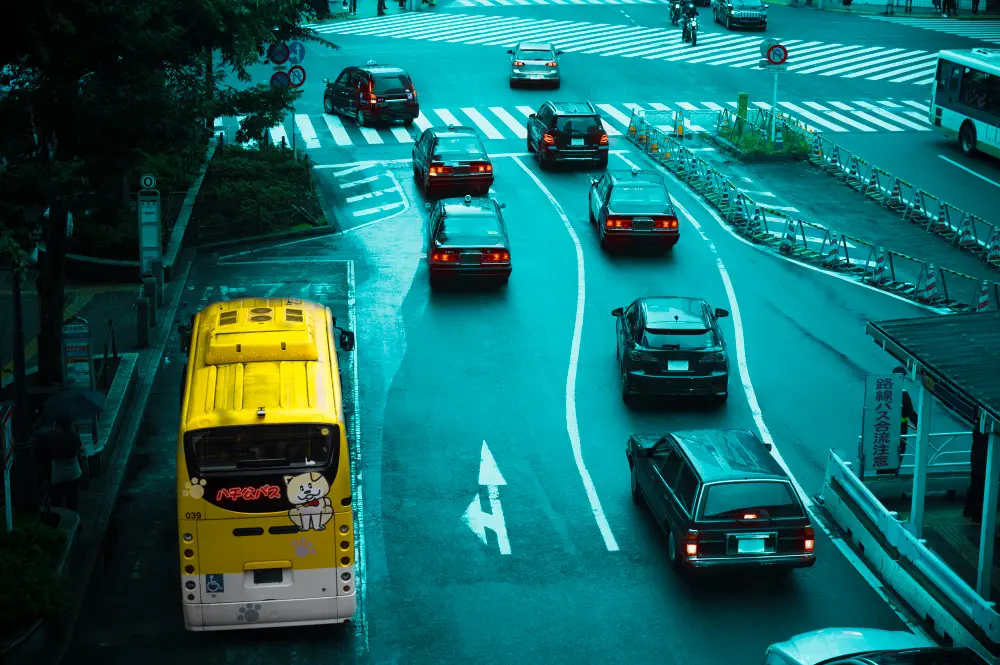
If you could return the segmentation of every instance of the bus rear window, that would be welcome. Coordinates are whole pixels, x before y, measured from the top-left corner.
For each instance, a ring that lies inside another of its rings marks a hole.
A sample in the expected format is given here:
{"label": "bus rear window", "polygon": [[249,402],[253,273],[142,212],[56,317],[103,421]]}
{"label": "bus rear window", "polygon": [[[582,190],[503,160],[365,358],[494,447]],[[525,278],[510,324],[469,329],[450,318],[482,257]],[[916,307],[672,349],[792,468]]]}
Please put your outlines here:
{"label": "bus rear window", "polygon": [[195,465],[199,472],[206,473],[258,469],[280,469],[321,467],[334,463],[339,443],[339,429],[334,425],[282,424],[226,427],[189,431],[185,437],[185,449],[188,463]]}

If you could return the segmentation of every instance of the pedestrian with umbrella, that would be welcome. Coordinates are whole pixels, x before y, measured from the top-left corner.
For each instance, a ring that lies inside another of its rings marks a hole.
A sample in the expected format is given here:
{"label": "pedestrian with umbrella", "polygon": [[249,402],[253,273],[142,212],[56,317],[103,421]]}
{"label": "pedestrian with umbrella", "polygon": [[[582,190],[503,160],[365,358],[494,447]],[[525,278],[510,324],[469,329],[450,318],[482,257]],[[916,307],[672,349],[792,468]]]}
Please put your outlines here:
{"label": "pedestrian with umbrella", "polygon": [[43,444],[45,453],[50,465],[50,505],[78,511],[79,488],[82,471],[79,459],[83,451],[77,421],[87,418],[91,418],[102,410],[105,395],[92,390],[73,388],[49,398],[43,409],[43,418],[55,423],[55,427],[44,439]]}

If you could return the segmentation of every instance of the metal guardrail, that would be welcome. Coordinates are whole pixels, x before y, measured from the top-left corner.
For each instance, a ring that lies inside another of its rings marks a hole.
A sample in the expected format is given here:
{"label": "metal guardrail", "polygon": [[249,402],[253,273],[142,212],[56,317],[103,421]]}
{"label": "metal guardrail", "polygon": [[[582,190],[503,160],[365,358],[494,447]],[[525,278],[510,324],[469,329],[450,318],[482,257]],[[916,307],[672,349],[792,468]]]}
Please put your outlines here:
{"label": "metal guardrail", "polygon": [[[775,120],[771,112],[752,108],[745,119],[727,109],[715,111],[688,112],[684,111],[650,112],[639,110],[633,112],[626,138],[649,157],[666,168],[719,211],[721,217],[738,232],[756,244],[766,245],[794,259],[853,276],[858,280],[917,302],[953,312],[994,311],[1000,308],[1000,282],[983,281],[862,240],[815,223],[793,218],[784,212],[757,201],[685,145],[685,140],[694,134],[734,135],[763,137],[772,121],[777,121],[783,132],[807,141],[813,163],[832,172],[865,195],[888,205],[906,209],[905,198],[898,193],[902,181],[893,178],[889,191],[871,185],[873,176],[877,186],[880,169],[865,171],[860,158],[850,155],[846,169],[842,162],[845,152],[838,148],[836,159],[823,157],[822,135],[788,114],[779,114]],[[925,206],[930,200],[925,193],[920,193]],[[972,220],[966,226],[972,229],[976,222]]]}
{"label": "metal guardrail", "polygon": [[[981,630],[992,643],[1000,643],[1000,616],[997,612],[995,603],[985,600],[967,583],[959,577],[940,557],[927,547],[925,540],[916,538],[894,512],[887,510],[851,469],[851,463],[845,461],[832,449],[829,454],[823,490],[824,503],[843,529],[853,532],[859,525],[847,519],[846,508],[838,502],[834,502],[832,493],[841,492],[848,497],[893,547],[923,575],[935,589],[950,601]],[[898,591],[897,585],[904,585],[906,573],[888,565],[878,567],[883,574],[894,577],[892,587]],[[929,606],[917,610],[926,611],[935,623],[935,628],[951,623],[940,612],[946,611],[938,606],[939,613]],[[866,557],[875,558],[879,555],[866,546],[864,553]],[[903,590],[903,596],[910,596],[910,602],[920,594],[910,594]]]}
{"label": "metal guardrail", "polygon": [[[966,475],[971,474],[971,430],[961,432],[947,432],[929,433],[928,438],[929,457],[928,455],[927,470],[929,475],[940,473],[958,473]],[[916,434],[902,436],[905,447],[900,459],[899,467],[894,470],[894,476],[912,478],[915,458],[914,444],[916,443]],[[865,473],[862,459],[860,471],[862,482],[870,479]],[[882,473],[871,478],[885,477]],[[858,435],[859,449],[862,437]]]}

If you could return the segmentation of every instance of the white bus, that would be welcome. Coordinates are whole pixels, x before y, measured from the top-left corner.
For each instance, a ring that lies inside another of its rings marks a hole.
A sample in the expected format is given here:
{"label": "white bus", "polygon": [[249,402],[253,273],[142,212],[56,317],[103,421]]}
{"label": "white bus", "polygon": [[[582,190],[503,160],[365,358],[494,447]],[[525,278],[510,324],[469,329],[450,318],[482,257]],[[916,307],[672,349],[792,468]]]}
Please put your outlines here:
{"label": "white bus", "polygon": [[975,48],[970,50],[942,51],[938,55],[937,73],[931,97],[929,111],[929,122],[948,138],[957,139],[965,155],[980,152],[1000,159],[1000,49]]}

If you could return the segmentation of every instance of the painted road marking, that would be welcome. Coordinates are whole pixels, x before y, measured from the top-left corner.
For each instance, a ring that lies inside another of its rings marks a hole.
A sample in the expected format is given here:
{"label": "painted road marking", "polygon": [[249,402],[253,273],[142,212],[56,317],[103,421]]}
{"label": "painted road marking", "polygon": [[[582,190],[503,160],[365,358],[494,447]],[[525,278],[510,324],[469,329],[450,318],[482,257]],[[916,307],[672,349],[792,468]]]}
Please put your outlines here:
{"label": "painted road marking", "polygon": [[324,114],[323,118],[337,145],[342,146],[352,145],[352,141],[340,119],[334,116]]}
{"label": "painted road marking", "polygon": [[378,179],[380,175],[370,176],[369,177],[345,183],[340,184],[340,189],[345,189],[358,186],[364,184],[372,182]]}
{"label": "painted road marking", "polygon": [[397,202],[389,203],[384,205],[360,210],[352,212],[354,217],[364,217],[369,216],[403,207],[405,202],[399,201]]}
{"label": "painted road marking", "polygon": [[302,114],[295,114],[294,119],[295,123],[298,128],[300,135],[306,143],[306,149],[313,149],[321,147],[317,134],[308,115]]}
{"label": "painted road marking", "polygon": [[507,484],[500,471],[493,456],[484,440],[482,446],[478,482],[480,486],[486,486],[490,508],[490,513],[483,512],[479,492],[473,499],[463,514],[462,519],[479,538],[484,545],[488,543],[486,533],[487,528],[496,535],[500,552],[503,556],[512,554],[499,495],[499,487]]}
{"label": "painted road marking", "polygon": [[378,197],[397,192],[396,187],[386,189],[368,192],[363,194],[348,197],[345,199],[347,203],[355,203],[362,200]]}
{"label": "painted road marking", "polygon": [[479,129],[485,134],[488,139],[501,139],[505,137],[501,134],[493,124],[475,108],[468,107],[464,107],[460,110],[472,120]]}
{"label": "painted road marking", "polygon": [[269,133],[274,144],[279,145],[291,146],[284,126],[280,125],[275,127],[270,128]]}
{"label": "painted road marking", "polygon": [[982,180],[987,183],[999,188],[1000,188],[1000,183],[978,173],[971,169],[948,158],[942,155],[938,155],[939,158],[952,165]]}
{"label": "painted road marking", "polygon": [[359,129],[368,144],[384,144],[380,134],[374,129],[369,127],[359,127]]}
{"label": "painted road marking", "polygon": [[567,430],[578,472],[583,482],[593,515],[604,540],[606,547],[609,551],[618,551],[619,547],[615,539],[597,493],[591,476],[583,460],[576,402],[576,385],[586,297],[585,268],[582,246],[578,236],[562,206],[537,176],[517,157],[511,157],[532,180],[549,201],[560,217],[575,247],[577,266],[577,300],[573,335],[568,366],[565,394],[565,403]]}
{"label": "painted road marking", "polygon": [[391,130],[392,133],[400,143],[412,143],[413,139],[407,129],[403,127],[392,127]]}
{"label": "painted road marking", "polygon": [[515,118],[507,111],[500,107],[490,107],[490,111],[496,116],[514,133],[517,138],[526,138],[527,134],[526,129],[523,124]]}

